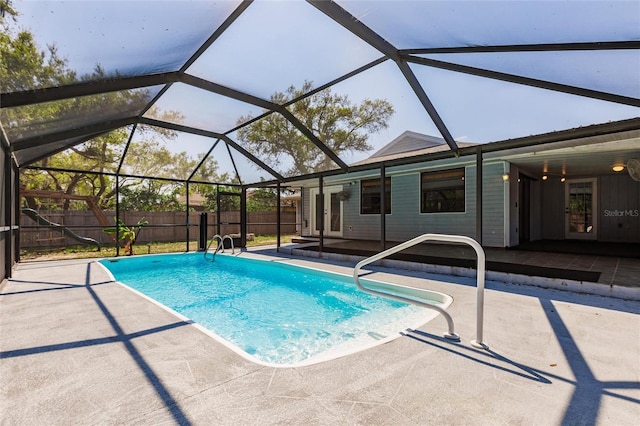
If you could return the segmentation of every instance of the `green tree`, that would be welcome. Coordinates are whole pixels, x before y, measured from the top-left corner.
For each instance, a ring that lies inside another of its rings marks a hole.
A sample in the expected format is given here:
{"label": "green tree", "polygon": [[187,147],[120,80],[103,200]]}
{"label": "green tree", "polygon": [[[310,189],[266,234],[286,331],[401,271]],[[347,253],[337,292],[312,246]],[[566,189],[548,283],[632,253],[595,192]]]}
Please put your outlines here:
{"label": "green tree", "polygon": [[[184,152],[173,153],[163,146],[158,144],[158,138],[132,144],[127,153],[127,161],[125,161],[125,172],[132,175],[164,177],[186,181],[202,161],[202,155],[193,157]],[[168,180],[164,180],[129,178],[121,178],[120,189],[122,196],[121,208],[128,210],[151,211],[161,211],[183,209],[178,200],[178,196],[186,194],[186,187],[183,182]],[[198,177],[200,181],[216,181],[220,179],[226,179],[226,173],[219,177],[217,173],[218,165],[214,158],[209,157],[200,165]],[[190,186],[190,193],[198,192],[204,195],[215,185],[195,184]]]}
{"label": "green tree", "polygon": [[18,13],[12,8],[11,4],[11,1],[7,0],[0,0],[0,22],[7,16],[11,17],[16,15]]}
{"label": "green tree", "polygon": [[104,229],[103,232],[114,235],[117,240],[125,243],[125,255],[134,255],[133,247],[135,243],[137,236],[142,228],[148,224],[148,221],[143,218],[138,221],[136,225],[132,226],[127,226],[123,221],[115,217],[117,225],[118,226]]}
{"label": "green tree", "polygon": [[[116,171],[129,133],[129,129],[119,129],[106,135],[42,160],[39,164],[45,170],[35,170],[25,169],[21,176],[23,188],[48,190],[67,194],[86,195],[94,196],[102,209],[113,209],[115,205],[115,178],[102,173]],[[161,144],[170,140],[174,136],[169,133],[138,128],[143,135],[147,134],[148,140],[140,140],[130,145],[122,172],[138,176],[165,177],[177,179],[187,179],[200,162],[201,156],[193,158],[185,152],[173,153]],[[118,190],[124,199],[120,206],[127,209],[146,211],[158,211],[173,210],[179,208],[176,196],[185,194],[185,185],[180,182],[121,177]],[[217,179],[217,162],[212,158],[208,158],[201,167],[206,171],[200,174],[211,180]],[[84,209],[82,202],[71,202],[67,200],[64,205],[64,209]],[[76,172],[62,172],[45,169],[48,167],[59,169],[79,170]],[[37,201],[29,201],[30,207],[37,208]]]}
{"label": "green tree", "polygon": [[[366,100],[359,104],[355,104],[345,95],[334,94],[329,88],[295,103],[288,107],[289,111],[309,129],[326,145],[339,156],[346,153],[370,151],[371,146],[367,144],[368,135],[386,128],[394,112],[393,106],[387,101],[382,99]],[[335,167],[331,159],[324,155],[318,155],[318,148],[281,115],[274,113],[266,117],[240,129],[238,133],[238,140],[244,147],[267,163],[276,167],[288,167],[284,174],[291,176],[325,170]],[[272,103],[283,104],[312,90],[313,86],[312,82],[305,82],[300,90],[291,85],[285,92],[276,92],[271,97]],[[243,116],[238,119],[239,124],[250,120],[252,116]]]}
{"label": "green tree", "polygon": [[251,212],[264,211],[271,211],[276,210],[277,206],[277,190],[273,189],[266,188],[262,188],[251,191],[247,196],[247,211]]}
{"label": "green tree", "polygon": [[[113,208],[115,204],[115,179],[102,173],[116,171],[131,131],[127,127],[97,137],[35,163],[46,170],[24,170],[21,174],[21,185],[26,189],[48,190],[66,194],[94,196],[102,209]],[[30,31],[14,29],[18,14],[7,0],[0,0],[0,84],[0,92],[12,92],[44,87],[55,87],[79,81],[87,81],[108,77],[107,72],[97,64],[92,73],[78,77],[59,54],[55,44],[40,50]],[[11,140],[35,134],[54,125],[64,128],[69,128],[98,116],[120,116],[124,110],[136,113],[149,102],[151,95],[148,90],[128,90],[11,108],[0,109],[0,119]],[[127,155],[125,172],[142,176],[160,176],[181,179],[188,178],[202,158],[192,158],[184,152],[173,154],[163,146],[177,136],[174,131],[139,125],[136,131],[136,142],[132,143]],[[152,200],[158,200],[157,209],[165,208],[172,203],[176,193],[181,190],[176,184],[157,181],[141,185],[140,180],[121,179],[119,190],[138,202],[133,203],[151,209]],[[204,165],[203,174],[206,179],[216,180],[217,163],[210,158]],[[178,113],[169,111],[154,111],[153,116],[173,122],[180,122],[182,118]],[[66,200],[63,208],[84,208],[83,203]],[[27,201],[32,208],[37,208],[38,200],[32,198]],[[74,171],[56,172],[45,168],[54,168]]]}
{"label": "green tree", "polygon": [[39,51],[31,32],[24,30],[16,31],[13,27],[17,19],[18,13],[11,7],[11,2],[4,0],[0,0],[0,51],[0,92],[9,92],[33,89],[33,88],[59,85],[75,81],[76,74],[67,68],[65,60],[59,56],[55,45],[47,46],[47,50]]}
{"label": "green tree", "polygon": [[143,211],[147,212],[156,211],[175,211],[183,209],[177,199],[179,191],[178,187],[170,187],[163,181],[151,179],[145,179],[138,184],[129,186],[122,188],[120,192],[121,198],[120,205],[120,209],[127,211]]}
{"label": "green tree", "polygon": [[[200,193],[204,196],[206,201],[203,204],[206,210],[214,212],[218,210],[218,206],[217,201],[218,191],[223,192],[240,194],[239,188],[222,185],[206,185],[201,188]],[[220,211],[233,211],[240,210],[240,197],[236,196],[232,196],[222,195],[220,199]]]}
{"label": "green tree", "polygon": [[[113,208],[115,201],[115,179],[101,173],[108,172],[115,172],[123,146],[128,135],[128,129],[118,129],[80,145],[69,149],[63,152],[44,159],[37,163],[37,166],[71,170],[78,170],[78,172],[60,172],[49,170],[36,170],[24,169],[21,175],[21,182],[24,189],[49,190],[66,194],[87,195],[94,196],[102,209]],[[69,209],[73,202],[65,200],[64,209]],[[29,200],[30,206],[36,208],[33,201]],[[73,208],[81,209],[76,203]]]}

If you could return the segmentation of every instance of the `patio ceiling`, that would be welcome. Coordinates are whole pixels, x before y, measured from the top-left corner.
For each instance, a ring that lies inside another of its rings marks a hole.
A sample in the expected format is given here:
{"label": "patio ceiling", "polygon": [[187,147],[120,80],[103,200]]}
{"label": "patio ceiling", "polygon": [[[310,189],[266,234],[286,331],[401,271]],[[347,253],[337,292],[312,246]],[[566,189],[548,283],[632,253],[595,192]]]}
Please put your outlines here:
{"label": "patio ceiling", "polygon": [[[247,150],[237,139],[237,130],[268,114],[279,114],[317,147],[317,155],[329,158],[330,170],[350,171],[349,164],[361,160],[406,130],[439,136],[447,142],[451,156],[459,154],[459,141],[487,143],[638,117],[640,105],[640,2],[580,2],[566,1],[544,2],[312,1],[90,2],[37,1],[16,3],[20,25],[32,31],[40,49],[54,43],[78,79],[65,85],[40,85],[0,94],[0,126],[20,166],[29,165],[90,139],[123,128],[129,132],[132,145],[140,142],[141,128],[173,129],[177,137],[166,146],[173,152],[185,151],[197,158],[214,158],[223,172],[245,184],[295,179],[285,173],[290,159],[271,165],[261,153]],[[388,99],[396,109],[387,129],[369,137],[370,153],[335,153],[291,111],[290,106],[324,88],[349,96],[355,103],[368,99]],[[300,88],[305,81],[313,81],[314,89],[285,104],[274,103],[269,96],[293,86]],[[574,160],[583,167],[593,166],[590,152],[580,152]],[[127,173],[129,161],[126,148],[117,162],[117,171]],[[116,101],[123,92],[135,95],[125,104]],[[38,114],[39,109],[61,111],[54,117]],[[98,64],[104,72],[99,78],[89,76]],[[199,181],[199,169],[194,169],[188,179]],[[69,108],[55,107],[72,101]]]}
{"label": "patio ceiling", "polygon": [[613,166],[626,165],[629,159],[640,158],[640,131],[618,133],[611,135],[596,136],[584,139],[570,140],[548,145],[541,149],[537,147],[532,147],[502,151],[493,155],[487,155],[486,158],[498,157],[516,165],[527,174],[538,179],[544,176],[555,178],[578,178],[605,175],[614,173]]}

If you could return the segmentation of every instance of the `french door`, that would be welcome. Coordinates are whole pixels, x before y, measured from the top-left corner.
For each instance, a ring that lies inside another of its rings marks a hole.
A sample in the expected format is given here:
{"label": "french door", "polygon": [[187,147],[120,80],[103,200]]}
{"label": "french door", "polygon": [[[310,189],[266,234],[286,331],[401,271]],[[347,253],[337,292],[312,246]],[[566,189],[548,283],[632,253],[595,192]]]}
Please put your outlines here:
{"label": "french door", "polygon": [[570,239],[597,239],[597,180],[593,178],[589,179],[583,179],[567,180],[565,186],[565,238]]}
{"label": "french door", "polygon": [[323,235],[326,236],[342,237],[343,203],[340,199],[339,193],[343,190],[342,186],[323,187],[324,208],[321,210],[320,194],[318,188],[313,188],[310,190],[311,206],[311,231],[312,235],[319,235],[321,223],[323,226]]}

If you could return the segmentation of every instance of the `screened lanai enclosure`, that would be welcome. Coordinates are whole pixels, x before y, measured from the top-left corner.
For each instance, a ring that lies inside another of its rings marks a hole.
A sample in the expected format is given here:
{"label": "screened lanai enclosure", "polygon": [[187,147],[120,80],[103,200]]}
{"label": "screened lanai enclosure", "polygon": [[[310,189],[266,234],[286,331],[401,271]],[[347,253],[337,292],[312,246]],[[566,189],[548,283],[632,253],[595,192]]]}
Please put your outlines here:
{"label": "screened lanai enclosure", "polygon": [[[527,176],[569,174],[573,165],[588,164],[598,176],[611,173],[611,163],[618,161],[624,170],[640,156],[640,4],[636,1],[220,1],[1,1],[2,21],[0,72],[1,178],[0,247],[3,277],[10,276],[21,246],[47,237],[29,237],[30,228],[88,217],[87,222],[74,222],[74,236],[112,245],[105,227],[132,227],[144,220],[151,222],[141,235],[169,226],[173,241],[197,241],[202,212],[209,212],[207,238],[214,233],[235,233],[244,245],[251,225],[268,224],[272,233],[304,233],[311,215],[309,198],[337,179],[350,182],[349,173],[375,175],[380,185],[378,205],[385,205],[385,175],[391,167],[466,158],[474,168],[474,225],[468,233],[481,239],[488,213],[483,210],[483,169],[507,150]],[[373,155],[406,131],[440,138],[444,150],[377,161]],[[531,158],[547,145],[570,141],[572,150],[594,143],[609,143],[607,150],[582,150],[580,159],[552,157],[536,162]],[[378,208],[376,239],[387,239],[384,209]],[[269,219],[250,219],[250,212],[265,210],[262,199],[274,213]],[[318,226],[320,242],[330,230],[321,221]],[[638,182],[628,178],[629,194],[636,194]],[[327,209],[321,196],[316,210]],[[612,136],[624,132],[624,144]],[[73,237],[59,233],[48,239]],[[582,170],[572,177],[584,177],[588,171]]]}

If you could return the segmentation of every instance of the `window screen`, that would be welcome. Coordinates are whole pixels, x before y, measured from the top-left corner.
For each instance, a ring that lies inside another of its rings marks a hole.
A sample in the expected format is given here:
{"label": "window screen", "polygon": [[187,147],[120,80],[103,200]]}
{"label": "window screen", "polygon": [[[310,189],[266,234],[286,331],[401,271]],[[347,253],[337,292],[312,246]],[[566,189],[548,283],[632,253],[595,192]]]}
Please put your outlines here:
{"label": "window screen", "polygon": [[[381,210],[381,179],[372,179],[370,180],[365,180],[361,181],[361,214],[380,214]],[[391,178],[387,177],[385,180],[385,214],[391,214]]]}
{"label": "window screen", "polygon": [[432,172],[423,172],[421,175],[421,213],[460,212],[465,212],[465,170],[463,168],[451,170]]}

